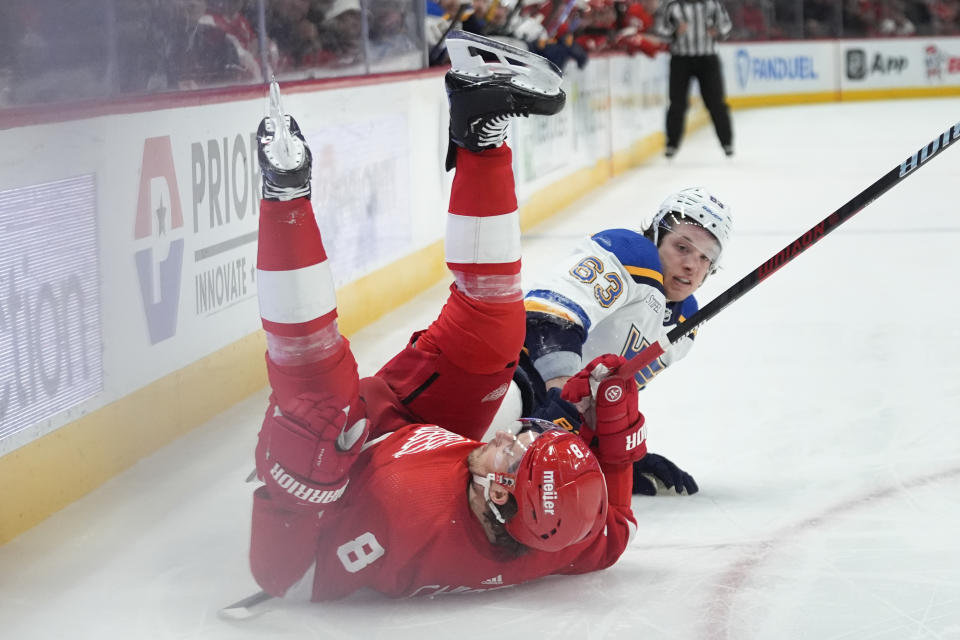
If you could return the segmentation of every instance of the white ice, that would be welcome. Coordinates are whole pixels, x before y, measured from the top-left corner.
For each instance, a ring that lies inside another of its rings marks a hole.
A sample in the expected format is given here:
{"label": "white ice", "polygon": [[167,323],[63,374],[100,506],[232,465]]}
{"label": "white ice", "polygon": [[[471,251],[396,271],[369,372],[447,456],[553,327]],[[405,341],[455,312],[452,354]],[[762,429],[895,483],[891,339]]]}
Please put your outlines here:
{"label": "white ice", "polygon": [[[950,148],[700,329],[693,353],[641,394],[651,450],[668,455],[693,474],[702,489],[695,497],[634,498],[640,534],[614,568],[580,577],[560,577],[484,594],[395,601],[366,593],[335,604],[282,606],[242,623],[219,620],[217,609],[258,590],[247,569],[252,454],[266,393],[239,404],[0,549],[0,638],[12,639],[456,638],[523,637],[682,639],[808,638],[812,639],[915,638],[960,639],[960,304],[957,300],[960,150]],[[709,127],[692,134],[672,163],[658,159],[615,180],[525,236],[526,277],[551,263],[581,236],[608,226],[638,226],[670,190],[699,183],[734,206],[737,227],[723,270],[701,289],[701,301],[712,298],[959,120],[960,98],[793,107],[735,112],[737,156],[726,160]],[[352,338],[363,373],[371,373],[436,314],[446,292],[442,284]]]}

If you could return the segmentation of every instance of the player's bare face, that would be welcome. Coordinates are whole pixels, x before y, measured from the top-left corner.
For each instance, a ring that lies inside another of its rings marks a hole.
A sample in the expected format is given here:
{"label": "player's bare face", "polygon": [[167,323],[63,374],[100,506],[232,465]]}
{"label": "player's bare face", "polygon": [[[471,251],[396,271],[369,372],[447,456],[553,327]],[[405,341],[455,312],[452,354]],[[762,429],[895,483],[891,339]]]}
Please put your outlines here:
{"label": "player's bare face", "polygon": [[713,235],[696,224],[682,223],[675,226],[673,231],[666,234],[660,244],[659,253],[663,272],[665,296],[668,301],[680,301],[692,294],[701,286],[719,253],[719,246]]}

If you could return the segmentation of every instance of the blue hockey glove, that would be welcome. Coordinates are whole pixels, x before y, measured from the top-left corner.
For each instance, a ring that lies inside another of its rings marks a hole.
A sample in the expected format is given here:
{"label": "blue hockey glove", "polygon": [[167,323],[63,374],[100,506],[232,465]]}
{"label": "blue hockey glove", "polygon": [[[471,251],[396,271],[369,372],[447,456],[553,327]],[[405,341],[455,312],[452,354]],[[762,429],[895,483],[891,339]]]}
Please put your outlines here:
{"label": "blue hockey glove", "polygon": [[633,463],[633,494],[650,496],[661,495],[691,495],[697,493],[699,488],[693,477],[668,459],[655,453],[648,453],[642,459]]}

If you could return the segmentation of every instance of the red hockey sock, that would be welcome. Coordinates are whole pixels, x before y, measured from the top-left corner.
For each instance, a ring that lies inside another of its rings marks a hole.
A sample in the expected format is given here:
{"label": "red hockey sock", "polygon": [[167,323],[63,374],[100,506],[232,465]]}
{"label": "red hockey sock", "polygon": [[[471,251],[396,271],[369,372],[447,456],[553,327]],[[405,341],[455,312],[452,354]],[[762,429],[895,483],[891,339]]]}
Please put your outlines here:
{"label": "red hockey sock", "polygon": [[510,147],[505,145],[475,154],[458,148],[457,167],[451,193],[445,245],[447,265],[454,274],[459,289],[472,298],[489,301],[514,301],[523,296],[520,287],[520,229]]}
{"label": "red hockey sock", "polygon": [[262,323],[268,338],[268,349],[274,361],[280,364],[297,365],[327,357],[341,339],[335,325],[337,314],[334,284],[318,227],[309,200],[303,198],[285,202],[262,200],[260,212],[258,259],[258,293]]}

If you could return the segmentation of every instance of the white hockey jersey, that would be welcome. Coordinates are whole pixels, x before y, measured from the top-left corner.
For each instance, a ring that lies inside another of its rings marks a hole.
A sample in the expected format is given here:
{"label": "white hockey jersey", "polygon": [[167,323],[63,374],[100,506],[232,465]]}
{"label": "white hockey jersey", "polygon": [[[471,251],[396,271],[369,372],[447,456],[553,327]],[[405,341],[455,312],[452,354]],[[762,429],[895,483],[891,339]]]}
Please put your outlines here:
{"label": "white hockey jersey", "polygon": [[[615,353],[630,359],[699,308],[693,295],[682,301],[667,303],[664,293],[662,271],[657,247],[639,232],[625,229],[610,229],[598,233],[580,243],[555,271],[535,285],[526,295],[527,329],[525,346],[537,370],[544,380],[562,376],[572,376],[595,357],[607,353]],[[695,332],[675,342],[659,359],[636,375],[637,385],[642,388],[666,367],[685,356],[692,347]]]}

